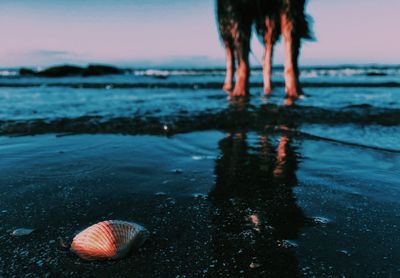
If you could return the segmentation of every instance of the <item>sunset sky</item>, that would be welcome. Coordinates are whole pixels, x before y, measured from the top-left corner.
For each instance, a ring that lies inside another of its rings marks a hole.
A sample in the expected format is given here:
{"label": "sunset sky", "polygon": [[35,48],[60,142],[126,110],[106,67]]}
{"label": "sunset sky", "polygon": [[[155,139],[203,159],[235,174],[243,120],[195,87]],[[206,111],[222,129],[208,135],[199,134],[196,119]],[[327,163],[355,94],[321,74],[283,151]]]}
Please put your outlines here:
{"label": "sunset sky", "polygon": [[[0,67],[27,66],[44,66],[62,63],[73,63],[84,64],[89,62],[108,63],[127,66],[206,66],[223,65],[224,52],[219,41],[214,14],[214,0],[84,0],[1,0],[0,5]],[[313,42],[306,42],[303,47],[301,62],[307,65],[363,63],[400,63],[400,15],[400,0],[395,0],[310,0],[306,10],[314,19],[314,30],[317,40]],[[262,47],[254,37],[253,48],[255,56],[252,63],[257,65],[262,56]],[[279,43],[274,62],[283,63],[282,43]]]}

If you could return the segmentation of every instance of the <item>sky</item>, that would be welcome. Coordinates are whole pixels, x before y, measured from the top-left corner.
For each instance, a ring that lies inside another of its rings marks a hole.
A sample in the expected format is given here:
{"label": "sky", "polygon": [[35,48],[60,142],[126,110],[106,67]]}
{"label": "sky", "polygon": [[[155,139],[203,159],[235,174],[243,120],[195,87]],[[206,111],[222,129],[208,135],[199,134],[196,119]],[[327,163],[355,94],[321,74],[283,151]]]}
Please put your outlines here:
{"label": "sky", "polygon": [[[105,63],[126,66],[224,66],[224,50],[220,42],[215,22],[215,7],[214,0],[53,0],[0,0],[0,67],[35,66],[46,66],[65,63],[81,64],[94,63]],[[386,64],[400,63],[400,15],[400,0],[310,0],[307,6],[307,12],[313,17],[313,27],[316,39],[312,42],[305,42],[302,49],[301,64],[308,65],[381,63]],[[263,55],[262,46],[254,36],[252,43],[252,63],[258,66]],[[277,46],[274,60],[277,65],[284,62],[283,44],[281,41]]]}

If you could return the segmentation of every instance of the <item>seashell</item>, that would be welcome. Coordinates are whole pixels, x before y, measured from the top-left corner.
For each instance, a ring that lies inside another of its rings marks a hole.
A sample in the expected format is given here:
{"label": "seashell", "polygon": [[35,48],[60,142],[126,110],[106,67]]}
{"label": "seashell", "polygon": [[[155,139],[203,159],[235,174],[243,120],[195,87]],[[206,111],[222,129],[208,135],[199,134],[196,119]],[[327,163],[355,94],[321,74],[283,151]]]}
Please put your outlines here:
{"label": "seashell", "polygon": [[132,248],[141,246],[148,237],[149,233],[145,228],[135,223],[117,220],[111,220],[98,223],[87,228],[75,236],[71,245],[71,250],[84,260],[95,260],[118,259],[122,258],[127,255]]}

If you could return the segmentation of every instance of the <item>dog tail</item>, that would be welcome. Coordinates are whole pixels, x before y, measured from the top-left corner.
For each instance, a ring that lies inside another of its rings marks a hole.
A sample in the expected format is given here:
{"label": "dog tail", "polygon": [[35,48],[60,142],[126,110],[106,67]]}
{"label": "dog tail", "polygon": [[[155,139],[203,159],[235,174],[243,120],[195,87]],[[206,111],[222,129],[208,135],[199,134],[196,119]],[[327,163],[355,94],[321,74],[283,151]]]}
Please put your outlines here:
{"label": "dog tail", "polygon": [[298,24],[299,24],[298,28],[299,36],[304,39],[309,40],[315,40],[315,38],[312,26],[313,25],[313,21],[312,17],[305,13],[305,9],[307,5],[308,0],[300,0],[301,4],[301,9],[300,6],[298,10],[299,14],[295,16],[298,18]]}
{"label": "dog tail", "polygon": [[281,33],[280,26],[280,13],[283,12],[287,13],[291,18],[295,24],[294,25],[296,36],[303,39],[310,40],[315,40],[314,34],[312,30],[313,20],[309,15],[305,13],[305,7],[307,4],[307,0],[287,0],[286,4],[282,6],[266,1],[256,1],[258,8],[258,12],[255,17],[255,28],[259,38],[262,41],[267,28],[265,24],[265,18],[268,17],[275,21],[276,26],[277,30],[273,33],[274,39],[278,39]]}
{"label": "dog tail", "polygon": [[312,17],[306,14],[300,18],[298,29],[299,27],[299,34],[301,38],[308,40],[315,40],[315,36],[313,30],[311,26],[313,25],[313,21]]}

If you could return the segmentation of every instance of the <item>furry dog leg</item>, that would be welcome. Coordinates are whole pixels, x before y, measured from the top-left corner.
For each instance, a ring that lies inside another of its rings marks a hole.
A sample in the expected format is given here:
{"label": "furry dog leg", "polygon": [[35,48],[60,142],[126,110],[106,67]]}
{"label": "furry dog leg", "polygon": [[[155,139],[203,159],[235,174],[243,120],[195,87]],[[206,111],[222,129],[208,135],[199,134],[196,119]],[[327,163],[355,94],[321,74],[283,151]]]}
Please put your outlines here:
{"label": "furry dog leg", "polygon": [[[250,70],[248,57],[250,49],[251,28],[254,21],[254,5],[253,0],[217,0],[217,12],[219,29],[222,40],[226,49],[227,66],[225,83],[224,84],[224,89],[230,92],[232,96],[244,96],[248,94],[249,86],[249,76]],[[235,87],[232,92],[233,74],[235,67],[235,62],[237,63]]]}
{"label": "furry dog leg", "polygon": [[236,82],[234,90],[232,94],[234,96],[244,96],[248,95],[249,91],[249,78],[250,70],[249,61],[250,41],[249,39],[251,35],[251,23],[248,27],[247,25],[242,32],[238,33],[235,37],[235,47],[238,63],[238,67],[236,73]]}
{"label": "furry dog leg", "polygon": [[293,98],[297,98],[302,95],[302,91],[300,87],[298,76],[299,72],[298,65],[298,60],[300,44],[300,36],[295,32],[293,19],[286,13],[281,14],[281,31],[284,38],[285,44],[285,67],[284,71],[285,81],[285,86],[286,92],[288,97]]}
{"label": "furry dog leg", "polygon": [[267,96],[270,94],[272,89],[271,80],[272,63],[273,53],[273,48],[276,41],[279,35],[278,22],[275,18],[271,17],[267,17],[265,21],[266,30],[264,35],[264,39],[265,49],[263,63],[263,72],[264,88],[264,92]]}
{"label": "furry dog leg", "polygon": [[223,88],[226,92],[231,93],[233,89],[234,78],[235,70],[235,58],[234,47],[232,42],[227,42],[225,43],[226,55],[226,76]]}

